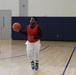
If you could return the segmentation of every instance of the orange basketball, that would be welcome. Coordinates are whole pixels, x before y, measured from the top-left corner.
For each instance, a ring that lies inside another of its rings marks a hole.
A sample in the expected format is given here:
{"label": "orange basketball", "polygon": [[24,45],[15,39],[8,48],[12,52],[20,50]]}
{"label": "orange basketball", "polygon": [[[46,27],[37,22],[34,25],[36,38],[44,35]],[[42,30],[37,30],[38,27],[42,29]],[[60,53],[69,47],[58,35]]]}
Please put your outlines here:
{"label": "orange basketball", "polygon": [[17,32],[21,30],[21,24],[17,22],[13,24],[13,30]]}

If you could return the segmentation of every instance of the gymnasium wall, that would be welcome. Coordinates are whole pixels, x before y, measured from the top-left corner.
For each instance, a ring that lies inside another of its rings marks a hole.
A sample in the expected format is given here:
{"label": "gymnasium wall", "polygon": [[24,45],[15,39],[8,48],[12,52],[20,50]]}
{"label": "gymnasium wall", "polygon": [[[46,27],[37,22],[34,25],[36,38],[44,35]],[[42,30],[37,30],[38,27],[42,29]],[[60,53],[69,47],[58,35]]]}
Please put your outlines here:
{"label": "gymnasium wall", "polygon": [[[19,0],[0,0],[0,10],[12,10],[12,24],[17,21],[21,23],[22,27],[23,32],[24,31],[27,24],[29,24],[29,19],[31,15],[32,16],[37,16],[39,21],[38,22],[42,30],[43,34],[42,40],[74,40],[75,42],[76,38],[76,28],[75,30],[76,26],[76,9],[75,11],[76,7],[76,0],[28,0],[28,15],[26,16],[29,16],[29,17],[23,17],[19,17]],[[17,41],[17,39],[21,40],[26,39],[26,36],[23,35],[19,33],[17,33],[13,31],[12,32],[12,39],[16,39]],[[24,12],[24,11],[25,10],[21,11]],[[25,4],[24,6],[26,7]]]}
{"label": "gymnasium wall", "polygon": [[[42,30],[43,38],[42,36],[41,40],[57,40],[72,41],[76,41],[76,17],[38,17],[38,23]],[[22,29],[20,30],[25,31],[26,28],[30,21],[30,17],[12,17],[12,24],[15,22],[19,22],[21,24],[22,28]],[[12,31],[12,39],[15,40],[24,40],[28,38],[24,35],[23,35],[20,33]]]}
{"label": "gymnasium wall", "polygon": [[12,10],[12,16],[19,16],[19,0],[0,0],[0,10]]}
{"label": "gymnasium wall", "polygon": [[[28,7],[27,13],[28,11],[28,15],[26,16],[56,16],[54,17],[59,16],[76,16],[76,0],[28,0],[27,4],[28,3],[27,9]],[[0,0],[0,10],[12,10],[12,16],[19,16],[19,2],[20,1],[20,2],[24,0],[21,0]],[[23,10],[23,12],[25,12],[26,8]],[[25,6],[26,7],[26,3]],[[25,2],[25,0],[24,1]]]}
{"label": "gymnasium wall", "polygon": [[76,7],[76,0],[32,0],[34,1],[30,0],[29,0],[28,4],[29,2],[28,11],[29,9],[28,14],[30,16],[34,16],[32,15],[39,16],[56,16],[54,17],[59,16],[76,16],[76,9],[75,11]]}

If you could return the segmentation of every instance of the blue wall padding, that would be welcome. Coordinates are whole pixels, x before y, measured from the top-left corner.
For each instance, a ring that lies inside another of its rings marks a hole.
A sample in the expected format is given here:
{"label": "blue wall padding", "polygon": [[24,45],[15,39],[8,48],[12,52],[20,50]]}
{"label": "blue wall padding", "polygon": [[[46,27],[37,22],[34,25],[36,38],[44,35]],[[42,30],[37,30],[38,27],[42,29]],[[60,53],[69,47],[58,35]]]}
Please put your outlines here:
{"label": "blue wall padding", "polygon": [[[76,41],[76,17],[38,17],[38,23],[42,30],[43,37],[40,39],[45,40],[67,40]],[[30,17],[12,17],[12,24],[15,22],[19,22],[21,24],[22,28],[21,30],[24,31],[25,31],[25,30],[27,26],[30,22]],[[23,35],[20,33],[14,32],[12,29],[12,39],[15,40],[23,40],[27,39],[27,36]]]}

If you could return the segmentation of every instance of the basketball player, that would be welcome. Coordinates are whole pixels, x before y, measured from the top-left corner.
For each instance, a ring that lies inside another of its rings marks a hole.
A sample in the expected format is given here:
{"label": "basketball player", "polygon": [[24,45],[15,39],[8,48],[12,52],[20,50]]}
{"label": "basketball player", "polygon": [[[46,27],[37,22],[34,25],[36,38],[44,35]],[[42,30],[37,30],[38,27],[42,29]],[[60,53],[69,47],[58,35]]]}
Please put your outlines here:
{"label": "basketball player", "polygon": [[37,18],[36,17],[32,17],[30,20],[30,23],[27,27],[25,32],[24,32],[20,30],[19,32],[25,35],[27,35],[27,42],[25,43],[27,51],[27,55],[28,55],[30,60],[32,69],[35,70],[33,69],[38,70],[39,66],[39,52],[41,44],[40,43],[40,39],[42,36],[42,32],[37,22]]}

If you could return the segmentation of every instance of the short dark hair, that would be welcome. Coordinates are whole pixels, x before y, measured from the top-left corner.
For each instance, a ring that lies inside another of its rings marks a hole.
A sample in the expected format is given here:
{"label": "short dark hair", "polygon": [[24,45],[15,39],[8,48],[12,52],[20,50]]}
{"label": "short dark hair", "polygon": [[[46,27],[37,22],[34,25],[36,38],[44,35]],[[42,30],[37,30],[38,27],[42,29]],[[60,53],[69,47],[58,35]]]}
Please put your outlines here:
{"label": "short dark hair", "polygon": [[35,19],[35,21],[39,21],[37,19],[37,17],[31,17]]}

